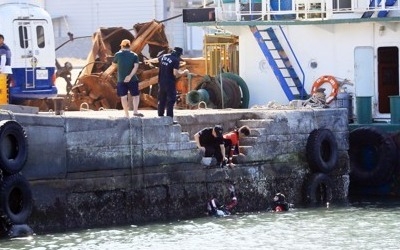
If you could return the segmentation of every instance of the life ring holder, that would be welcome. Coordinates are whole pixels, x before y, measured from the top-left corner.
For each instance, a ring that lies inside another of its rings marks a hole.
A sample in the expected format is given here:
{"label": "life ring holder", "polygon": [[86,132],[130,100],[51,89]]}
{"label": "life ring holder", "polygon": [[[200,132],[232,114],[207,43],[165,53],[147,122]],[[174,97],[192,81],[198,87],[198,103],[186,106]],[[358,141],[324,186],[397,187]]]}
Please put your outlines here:
{"label": "life ring holder", "polygon": [[311,93],[312,94],[316,93],[319,88],[321,88],[322,85],[326,83],[330,84],[332,88],[331,93],[328,94],[326,98],[326,104],[328,104],[332,102],[336,97],[339,91],[340,83],[334,76],[328,75],[324,75],[320,77],[313,83]]}

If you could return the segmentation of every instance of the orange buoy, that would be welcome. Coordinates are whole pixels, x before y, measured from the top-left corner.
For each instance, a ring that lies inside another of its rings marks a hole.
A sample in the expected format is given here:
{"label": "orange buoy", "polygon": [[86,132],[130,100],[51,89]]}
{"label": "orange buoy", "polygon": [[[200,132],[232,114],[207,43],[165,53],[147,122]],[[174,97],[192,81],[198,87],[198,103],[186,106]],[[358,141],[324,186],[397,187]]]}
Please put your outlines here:
{"label": "orange buoy", "polygon": [[322,85],[326,83],[330,84],[332,88],[331,93],[328,94],[326,98],[326,103],[328,104],[332,102],[337,95],[339,91],[340,83],[336,79],[334,76],[326,75],[324,75],[320,77],[313,83],[311,93],[312,94],[316,93],[319,88],[321,88]]}

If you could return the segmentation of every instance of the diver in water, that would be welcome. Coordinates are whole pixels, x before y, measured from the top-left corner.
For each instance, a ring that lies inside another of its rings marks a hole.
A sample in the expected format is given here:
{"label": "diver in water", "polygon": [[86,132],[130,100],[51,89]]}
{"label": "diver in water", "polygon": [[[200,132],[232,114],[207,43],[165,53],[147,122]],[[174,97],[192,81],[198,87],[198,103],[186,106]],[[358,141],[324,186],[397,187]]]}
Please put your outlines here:
{"label": "diver in water", "polygon": [[216,198],[213,198],[216,196],[212,196],[212,197],[207,203],[207,207],[208,215],[211,216],[221,217],[227,215],[223,210],[222,211],[223,206],[221,206]]}
{"label": "diver in water", "polygon": [[238,203],[236,194],[234,184],[233,182],[229,182],[228,190],[230,191],[230,201],[226,204],[223,207],[223,211],[227,214],[231,214],[231,213],[233,209]]}
{"label": "diver in water", "polygon": [[213,195],[212,197],[207,204],[207,207],[208,215],[213,216],[221,217],[222,216],[226,216],[231,214],[232,210],[238,203],[235,190],[234,183],[230,181],[228,181],[228,189],[230,192],[230,199],[228,203],[224,205],[220,205],[217,199]]}
{"label": "diver in water", "polygon": [[274,212],[278,212],[287,211],[294,206],[293,205],[293,204],[287,202],[286,199],[285,195],[281,193],[276,193],[273,199],[273,202],[271,210]]}

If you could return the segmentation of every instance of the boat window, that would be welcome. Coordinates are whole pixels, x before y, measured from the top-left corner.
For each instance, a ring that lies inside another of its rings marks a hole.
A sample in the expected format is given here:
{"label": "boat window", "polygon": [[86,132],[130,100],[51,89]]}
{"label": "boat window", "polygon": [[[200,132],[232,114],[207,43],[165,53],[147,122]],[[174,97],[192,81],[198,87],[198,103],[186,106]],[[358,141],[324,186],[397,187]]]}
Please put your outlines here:
{"label": "boat window", "polygon": [[333,9],[337,10],[350,9],[352,5],[351,4],[351,0],[333,0]]}
{"label": "boat window", "polygon": [[28,46],[28,38],[27,27],[25,26],[19,26],[18,29],[19,33],[20,45],[21,48],[27,48]]}
{"label": "boat window", "polygon": [[37,43],[39,48],[44,48],[45,46],[45,39],[44,30],[43,26],[38,26],[36,27]]}

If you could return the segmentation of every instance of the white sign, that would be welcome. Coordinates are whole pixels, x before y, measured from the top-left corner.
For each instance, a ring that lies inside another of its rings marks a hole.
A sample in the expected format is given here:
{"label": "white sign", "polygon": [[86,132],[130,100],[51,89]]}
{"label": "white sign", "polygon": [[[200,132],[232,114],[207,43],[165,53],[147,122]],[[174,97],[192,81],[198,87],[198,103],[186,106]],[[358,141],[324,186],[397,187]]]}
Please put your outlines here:
{"label": "white sign", "polygon": [[37,69],[36,72],[36,79],[39,80],[47,80],[48,78],[48,70],[46,69]]}

